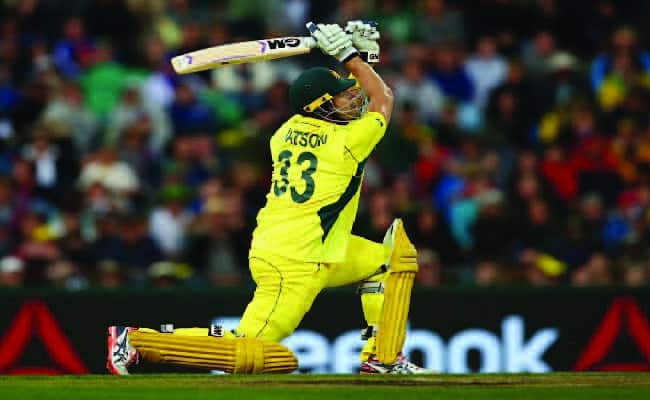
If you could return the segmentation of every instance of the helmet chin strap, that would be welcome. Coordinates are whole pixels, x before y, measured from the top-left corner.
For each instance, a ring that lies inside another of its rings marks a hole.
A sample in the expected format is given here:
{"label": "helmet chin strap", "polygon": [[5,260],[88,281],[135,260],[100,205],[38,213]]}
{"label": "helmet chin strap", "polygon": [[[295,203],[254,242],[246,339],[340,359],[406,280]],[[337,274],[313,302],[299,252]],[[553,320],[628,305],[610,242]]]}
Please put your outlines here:
{"label": "helmet chin strap", "polygon": [[[360,90],[357,95],[348,102],[346,108],[337,108],[334,104],[333,100],[330,100],[313,111],[319,118],[332,122],[339,123],[346,123],[361,118],[367,111],[369,100],[364,90]],[[340,116],[350,116],[350,118],[344,119],[340,118]],[[325,108],[324,105],[328,105],[332,107]],[[362,101],[358,101],[360,97]]]}

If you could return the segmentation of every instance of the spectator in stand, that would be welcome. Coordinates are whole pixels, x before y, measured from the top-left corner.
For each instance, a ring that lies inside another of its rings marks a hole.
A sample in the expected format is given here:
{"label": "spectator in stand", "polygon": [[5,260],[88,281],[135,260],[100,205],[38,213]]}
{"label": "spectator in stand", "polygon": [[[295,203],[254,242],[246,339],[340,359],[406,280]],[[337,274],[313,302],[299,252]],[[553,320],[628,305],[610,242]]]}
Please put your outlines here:
{"label": "spectator in stand", "polygon": [[79,79],[79,81],[84,91],[84,97],[87,107],[93,112],[95,116],[102,119],[109,115],[111,111],[118,101],[124,87],[135,82],[139,82],[143,80],[142,72],[124,66],[115,60],[112,45],[108,42],[103,42],[98,45],[92,65],[85,69]]}
{"label": "spectator in stand", "polygon": [[93,234],[91,248],[91,253],[93,257],[93,262],[97,263],[104,260],[116,260],[117,256],[114,250],[115,244],[117,240],[120,227],[120,220],[121,216],[117,211],[111,210],[107,210],[101,213],[97,213],[92,223],[93,227]]}
{"label": "spectator in stand", "polygon": [[55,190],[57,185],[60,185],[61,176],[60,159],[61,155],[59,150],[50,141],[47,132],[40,130],[36,130],[33,134],[31,143],[26,144],[23,148],[22,155],[22,159],[26,160],[34,165],[35,179],[36,186],[42,195],[50,200],[55,200]]}
{"label": "spectator in stand", "polygon": [[552,144],[546,148],[543,159],[541,163],[540,170],[543,177],[550,183],[555,195],[565,203],[570,204],[574,201],[578,193],[578,181],[576,172],[570,160],[567,158],[565,149],[561,146],[557,144]]}
{"label": "spectator in stand", "polygon": [[475,269],[475,274],[473,284],[480,287],[492,286],[505,283],[505,275],[503,269],[501,265],[495,262],[489,261],[485,261],[476,264]]}
{"label": "spectator in stand", "polygon": [[590,99],[590,94],[588,82],[579,72],[579,66],[578,61],[571,53],[559,51],[553,54],[548,60],[549,72],[540,81],[536,88],[537,107],[541,109],[553,109],[559,107],[567,107],[577,100]]}
{"label": "spectator in stand", "polygon": [[11,121],[13,129],[17,132],[23,133],[32,128],[32,124],[37,120],[47,105],[51,95],[53,86],[58,84],[56,75],[50,68],[38,74],[31,80],[25,83],[21,91],[21,100],[11,111]]}
{"label": "spectator in stand", "polygon": [[422,13],[419,20],[416,25],[419,30],[418,36],[427,43],[433,45],[438,45],[442,43],[462,43],[465,36],[465,31],[463,15],[449,8],[445,0],[424,0],[422,6]]}
{"label": "spectator in stand", "polygon": [[[231,225],[237,226],[236,230],[242,229],[246,230],[255,226],[257,212],[266,202],[267,193],[264,187],[260,186],[260,172],[256,166],[245,162],[240,162],[233,165],[230,179],[233,187],[223,194],[229,199],[228,203],[232,208],[232,212],[228,215],[232,218]],[[245,257],[247,260],[249,236],[253,231],[246,233],[244,247]]]}
{"label": "spectator in stand", "polygon": [[572,282],[575,286],[608,285],[614,282],[615,275],[614,268],[609,258],[602,253],[594,253],[587,263],[582,266],[575,271],[572,276]]}
{"label": "spectator in stand", "polygon": [[282,81],[275,81],[271,86],[267,88],[263,101],[263,105],[254,115],[254,121],[264,137],[276,131],[284,121],[286,121],[291,115],[291,111],[289,108],[288,90],[289,88],[287,83]]}
{"label": "spectator in stand", "polygon": [[[60,217],[62,226],[61,231],[57,238],[57,245],[61,250],[62,258],[69,261],[81,270],[87,273],[90,271],[86,270],[92,265],[93,257],[91,253],[91,243],[85,239],[82,230],[81,221],[79,215],[74,211],[64,211]],[[68,206],[72,208],[70,203]]]}
{"label": "spectator in stand", "polygon": [[518,148],[529,147],[531,141],[529,136],[531,116],[530,111],[530,87],[524,77],[524,71],[522,65],[517,62],[511,62],[508,69],[508,74],[505,81],[491,92],[485,112],[486,125],[483,133],[484,141],[499,147],[514,146]]}
{"label": "spectator in stand", "polygon": [[95,275],[96,275],[95,282],[99,287],[109,289],[114,289],[118,288],[124,284],[124,277],[119,265],[115,260],[102,260],[97,263]]}
{"label": "spectator in stand", "polygon": [[197,194],[194,198],[189,206],[189,208],[195,216],[203,212],[209,200],[215,197],[223,196],[224,186],[223,180],[215,177],[208,180],[201,185],[197,191]]}
{"label": "spectator in stand", "polygon": [[551,206],[553,214],[562,214],[565,210],[563,203],[557,199],[551,186],[540,172],[540,166],[538,157],[533,151],[522,151],[519,155],[516,168],[512,173],[508,185],[510,196],[511,217],[515,220],[522,220],[527,213],[529,202],[537,198],[542,198]]}
{"label": "spectator in stand", "polygon": [[[418,152],[426,152],[434,146],[433,141],[434,131],[427,125],[421,122],[417,117],[417,113],[414,104],[409,102],[404,102],[398,111],[393,123],[388,126],[389,132],[385,135],[384,139],[377,145],[376,156],[380,161],[381,166],[388,174],[395,175],[407,172],[413,167],[415,162],[418,157]],[[425,191],[433,179],[428,173],[425,177],[415,177],[419,181],[415,188],[416,192]],[[394,151],[399,148],[399,152]]]}
{"label": "spectator in stand", "polygon": [[600,55],[593,60],[591,67],[591,74],[590,78],[592,89],[598,97],[601,107],[606,110],[612,110],[619,106],[624,100],[628,91],[635,85],[645,79],[650,72],[650,53],[640,49],[637,36],[635,31],[628,27],[620,27],[612,34],[609,52]]}
{"label": "spectator in stand", "polygon": [[164,255],[159,247],[149,234],[147,219],[142,215],[133,214],[120,216],[110,215],[102,218],[99,223],[99,237],[93,247],[93,253],[95,263],[105,260],[115,260],[131,282],[138,283],[146,279],[146,270],[154,263],[164,259]]}
{"label": "spectator in stand", "polygon": [[122,135],[118,146],[119,150],[119,158],[128,164],[131,169],[137,173],[138,180],[141,184],[140,193],[144,192],[147,194],[151,193],[160,183],[160,164],[157,152],[151,149],[152,125],[150,119],[143,115],[130,125],[126,126]]}
{"label": "spectator in stand", "polygon": [[213,88],[225,93],[233,100],[237,103],[241,104],[246,112],[251,113],[261,109],[264,98],[264,93],[271,87],[278,77],[277,65],[265,62],[263,63],[253,63],[237,65],[230,68],[223,68],[215,69],[212,73]]}
{"label": "spectator in stand", "polygon": [[12,177],[13,194],[15,207],[15,212],[19,217],[17,222],[20,223],[20,219],[26,214],[30,207],[36,204],[42,204],[43,202],[40,198],[40,194],[37,188],[36,181],[34,174],[34,168],[33,164],[21,159],[17,159],[13,164]]}
{"label": "spectator in stand", "polygon": [[401,215],[404,220],[409,220],[414,216],[417,210],[417,207],[412,196],[413,191],[412,188],[412,184],[406,174],[401,176],[396,176],[391,185],[390,184],[391,198],[391,208],[396,214]]}
{"label": "spectator in stand", "polygon": [[112,212],[123,212],[127,210],[130,204],[126,198],[114,195],[103,185],[98,182],[90,185],[83,194],[84,208],[85,206],[84,212],[90,221],[93,221],[97,217],[106,215]]}
{"label": "spectator in stand", "polygon": [[80,87],[75,81],[68,81],[63,84],[59,91],[56,93],[43,112],[42,119],[45,124],[52,124],[61,126],[68,131],[75,146],[78,153],[87,153],[95,149],[98,142],[97,134],[98,126],[98,122],[94,115],[84,104],[84,97]]}
{"label": "spectator in stand", "polygon": [[127,196],[137,191],[140,185],[137,176],[128,164],[118,159],[116,149],[112,147],[104,147],[96,153],[92,160],[86,163],[82,168],[79,180],[79,185],[82,190],[86,190],[93,185],[98,183],[105,187],[115,196]]}
{"label": "spectator in stand", "polygon": [[381,0],[376,11],[372,10],[375,14],[371,19],[377,21],[382,30],[393,41],[398,44],[407,44],[413,40],[416,33],[417,22],[416,13],[409,5],[406,5],[397,0]]}
{"label": "spectator in stand", "polygon": [[0,63],[0,110],[3,110],[3,113],[10,110],[16,106],[20,101],[20,93],[12,85],[12,80],[10,68],[4,63]]}
{"label": "spectator in stand", "polygon": [[107,128],[103,140],[103,145],[114,147],[121,141],[122,137],[126,132],[127,128],[139,122],[143,122],[149,124],[149,129],[145,132],[147,135],[146,139],[148,151],[153,154],[160,154],[166,143],[171,137],[171,123],[168,117],[161,108],[147,106],[147,102],[142,99],[139,86],[135,85],[129,85],[124,90],[120,100],[114,107],[108,118]]}
{"label": "spectator in stand", "polygon": [[179,265],[170,261],[160,261],[152,264],[147,270],[147,275],[152,286],[156,288],[168,289],[177,286],[181,281],[178,270]]}
{"label": "spectator in stand", "polygon": [[212,141],[208,137],[202,136],[195,137],[187,136],[182,136],[175,139],[172,144],[172,153],[163,166],[163,183],[177,183],[192,186],[199,185],[209,179],[211,173],[216,172],[218,165],[216,165],[218,160],[214,153]]}
{"label": "spectator in stand", "polygon": [[515,226],[515,232],[513,236],[515,238],[515,248],[521,251],[530,249],[539,252],[554,254],[558,251],[561,239],[560,235],[561,227],[554,218],[547,202],[539,198],[533,200],[528,203],[527,212],[525,219]]}
{"label": "spectator in stand", "polygon": [[503,193],[496,189],[492,189],[484,192],[477,196],[477,200],[479,204],[480,208],[479,214],[471,228],[472,236],[474,240],[473,253],[473,259],[480,263],[489,262],[500,264],[505,262],[509,254],[512,236],[511,233],[512,227],[505,210],[504,198]]}
{"label": "spectator in stand", "polygon": [[481,37],[477,41],[476,52],[465,61],[465,69],[470,77],[476,89],[476,93],[474,97],[474,103],[478,108],[483,109],[486,105],[491,91],[504,82],[507,74],[508,66],[506,61],[497,51],[497,44],[495,38],[486,35]]}
{"label": "spectator in stand", "polygon": [[629,226],[628,237],[624,238],[628,241],[639,243],[645,246],[649,244],[650,237],[647,235],[650,224],[650,215],[648,212],[650,209],[650,188],[649,184],[644,182],[629,188],[620,194],[617,203],[618,208],[621,212],[621,216],[626,221]]}
{"label": "spectator in stand", "polygon": [[25,267],[23,261],[19,258],[11,256],[7,256],[0,259],[0,288],[19,288],[23,286],[25,277]]}
{"label": "spectator in stand", "polygon": [[20,215],[17,212],[17,207],[13,195],[10,180],[6,177],[0,177],[0,254],[9,254],[10,247],[13,241],[13,234],[15,231],[19,222]]}
{"label": "spectator in stand", "polygon": [[45,270],[45,277],[50,285],[56,288],[72,291],[86,289],[88,286],[88,281],[82,273],[78,266],[64,259],[60,259],[48,265]]}
{"label": "spectator in stand", "polygon": [[448,207],[448,215],[451,231],[460,246],[463,250],[468,251],[475,245],[475,241],[472,235],[471,229],[479,214],[481,207],[480,199],[484,194],[492,189],[492,184],[489,180],[489,178],[480,168],[479,163],[468,163],[461,166],[456,173],[459,180],[459,187],[450,200]]}
{"label": "spectator in stand", "polygon": [[634,287],[639,287],[647,284],[648,281],[650,281],[650,266],[646,261],[641,261],[631,265],[626,266],[623,272],[623,280],[624,284]]}
{"label": "spectator in stand", "polygon": [[409,232],[413,232],[412,239],[415,245],[419,248],[432,250],[440,263],[445,267],[453,266],[460,262],[460,250],[452,236],[447,223],[435,210],[425,204],[415,216],[415,220],[409,221]]}
{"label": "spectator in stand", "polygon": [[164,110],[168,108],[174,100],[175,92],[172,79],[171,63],[169,61],[169,54],[164,42],[159,36],[149,36],[146,40],[144,46],[145,62],[146,66],[151,72],[143,81],[141,89],[141,95],[148,107],[153,110]]}
{"label": "spectator in stand", "polygon": [[195,134],[205,132],[212,132],[217,129],[218,122],[214,113],[209,107],[198,100],[190,84],[186,81],[181,81],[176,89],[174,102],[169,106],[168,112],[171,119],[174,132],[178,135],[182,135]]}
{"label": "spectator in stand", "polygon": [[595,193],[590,193],[581,198],[576,218],[584,236],[592,248],[597,249],[604,249],[605,207],[602,197]]}
{"label": "spectator in stand", "polygon": [[443,146],[448,146],[454,148],[459,148],[464,140],[468,137],[470,132],[467,131],[464,126],[461,126],[462,120],[462,109],[466,106],[453,101],[450,101],[446,103],[438,120],[434,125],[436,139],[439,144]]}
{"label": "spectator in stand", "polygon": [[507,179],[509,178],[510,170],[504,163],[503,158],[496,149],[486,149],[480,156],[480,160],[479,162],[480,166],[487,177],[495,186],[502,188],[506,186]]}
{"label": "spectator in stand", "polygon": [[401,73],[395,80],[392,85],[394,93],[396,106],[397,108],[402,107],[407,103],[415,105],[418,119],[422,122],[428,122],[436,119],[442,111],[445,99],[443,94],[437,84],[426,78],[422,64],[414,59],[406,61],[403,65]]}
{"label": "spectator in stand", "polygon": [[25,214],[21,220],[17,246],[15,248],[15,254],[25,262],[26,275],[25,278],[27,283],[36,284],[43,284],[46,278],[45,271],[47,265],[60,259],[62,253],[54,240],[55,235],[51,227],[47,223],[47,217],[34,211]]}
{"label": "spectator in stand", "polygon": [[95,53],[95,42],[87,35],[83,19],[74,16],[67,19],[63,25],[63,38],[55,43],[52,50],[53,58],[55,64],[64,77],[68,79],[75,79],[80,76],[82,69],[92,64]]}
{"label": "spectator in stand", "polygon": [[556,53],[556,42],[554,34],[550,30],[542,29],[535,33],[531,41],[524,48],[522,52],[522,61],[527,72],[532,80],[538,81],[551,72],[551,66],[550,61]]}
{"label": "spectator in stand", "polygon": [[215,196],[208,200],[204,208],[202,218],[197,220],[191,234],[185,257],[189,263],[202,272],[207,280],[214,286],[231,286],[240,284],[243,280],[243,272],[241,268],[241,261],[234,242],[236,240],[230,228],[228,221],[229,215],[234,212],[234,204],[225,196]]}
{"label": "spectator in stand", "polygon": [[431,79],[439,86],[445,96],[458,102],[465,103],[473,101],[475,97],[475,87],[462,62],[462,54],[460,50],[456,45],[447,43],[436,46],[433,50],[433,67],[430,74]]}
{"label": "spectator in stand", "polygon": [[381,190],[371,194],[367,210],[360,215],[355,222],[355,227],[354,232],[359,235],[377,241],[383,240],[383,235],[394,219],[394,213],[391,206],[390,193],[388,190]]}
{"label": "spectator in stand", "polygon": [[593,136],[581,140],[573,155],[572,164],[578,174],[580,194],[584,194],[594,192],[598,193],[606,203],[608,205],[613,204],[617,195],[621,189],[621,180],[618,174],[618,161],[616,155],[613,150],[611,143],[608,139],[600,136]]}
{"label": "spectator in stand", "polygon": [[328,5],[322,5],[320,11],[317,7],[316,2],[312,2],[313,11],[318,12],[321,14],[327,13],[327,18],[325,19],[329,22],[334,22],[361,19],[366,15],[368,3],[354,0],[342,0],[338,2],[338,6],[333,9]]}
{"label": "spectator in stand", "polygon": [[191,214],[186,208],[190,195],[189,189],[181,185],[167,185],[161,189],[160,196],[161,205],[153,209],[151,213],[149,223],[151,235],[166,256],[170,258],[178,257],[182,254],[185,244],[186,231],[191,221]]}
{"label": "spectator in stand", "polygon": [[419,268],[415,279],[418,285],[425,287],[433,287],[441,284],[441,264],[435,252],[425,248],[426,249],[418,250],[418,266]]}
{"label": "spectator in stand", "polygon": [[[97,0],[90,3],[84,8],[83,16],[85,24],[90,34],[96,37],[106,38],[114,44],[119,53],[124,54],[129,54],[129,52],[135,50],[133,38],[140,32],[143,25],[136,17],[126,1]],[[118,24],[114,23],[117,21],[121,22]]]}
{"label": "spectator in stand", "polygon": [[558,283],[566,273],[566,264],[553,256],[531,249],[527,249],[519,254],[519,261],[521,269],[519,273],[526,283],[535,286],[543,286],[554,285]]}

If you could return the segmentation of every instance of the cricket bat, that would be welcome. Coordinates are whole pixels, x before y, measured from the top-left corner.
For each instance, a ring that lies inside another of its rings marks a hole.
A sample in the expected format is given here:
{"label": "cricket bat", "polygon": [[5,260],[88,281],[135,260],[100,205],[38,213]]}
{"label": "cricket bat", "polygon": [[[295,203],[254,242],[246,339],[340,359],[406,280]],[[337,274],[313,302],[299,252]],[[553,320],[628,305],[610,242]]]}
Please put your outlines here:
{"label": "cricket bat", "polygon": [[176,74],[186,74],[220,67],[228,65],[256,62],[288,57],[308,53],[317,46],[315,40],[311,37],[282,37],[276,38],[242,42],[222,45],[199,50],[174,57],[171,62]]}

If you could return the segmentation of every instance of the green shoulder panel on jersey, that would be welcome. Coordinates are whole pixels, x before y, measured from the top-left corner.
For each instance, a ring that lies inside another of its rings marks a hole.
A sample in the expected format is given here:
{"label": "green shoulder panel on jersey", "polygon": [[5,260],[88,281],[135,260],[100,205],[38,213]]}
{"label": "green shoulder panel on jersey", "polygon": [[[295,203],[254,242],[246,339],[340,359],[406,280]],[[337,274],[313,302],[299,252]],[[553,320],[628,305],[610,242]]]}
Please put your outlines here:
{"label": "green shoulder panel on jersey", "polygon": [[358,164],[355,174],[352,176],[348,185],[343,193],[336,202],[332,203],[321,208],[318,212],[318,216],[320,217],[321,225],[323,232],[322,242],[324,242],[334,224],[338,218],[339,215],[358,190],[362,180],[362,175],[367,159],[359,163]]}

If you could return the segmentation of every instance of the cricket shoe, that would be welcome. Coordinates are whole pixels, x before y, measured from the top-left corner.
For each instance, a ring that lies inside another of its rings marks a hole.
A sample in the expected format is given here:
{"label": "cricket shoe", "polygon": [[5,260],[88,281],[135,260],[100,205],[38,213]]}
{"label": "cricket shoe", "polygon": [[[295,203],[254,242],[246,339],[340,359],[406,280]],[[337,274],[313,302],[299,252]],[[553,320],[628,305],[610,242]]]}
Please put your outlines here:
{"label": "cricket shoe", "polygon": [[118,375],[129,375],[128,367],[139,362],[139,355],[136,349],[129,342],[128,333],[138,329],[133,327],[113,326],[108,327],[107,358],[106,367],[111,374]]}
{"label": "cricket shoe", "polygon": [[[389,256],[386,262],[389,268],[394,267],[398,264],[414,263],[417,264],[417,251],[415,247],[411,242],[406,233],[402,219],[396,218],[386,232],[383,241],[383,246],[389,250]],[[403,270],[400,268],[393,268],[397,270]]]}
{"label": "cricket shoe", "polygon": [[418,366],[407,359],[401,352],[394,363],[390,364],[383,364],[373,357],[370,357],[367,361],[362,363],[360,369],[360,374],[431,374],[436,372]]}

